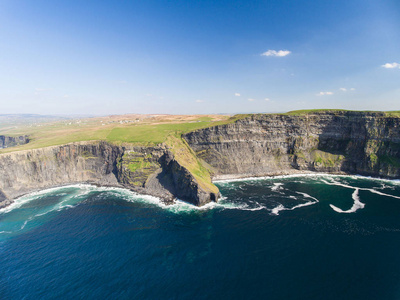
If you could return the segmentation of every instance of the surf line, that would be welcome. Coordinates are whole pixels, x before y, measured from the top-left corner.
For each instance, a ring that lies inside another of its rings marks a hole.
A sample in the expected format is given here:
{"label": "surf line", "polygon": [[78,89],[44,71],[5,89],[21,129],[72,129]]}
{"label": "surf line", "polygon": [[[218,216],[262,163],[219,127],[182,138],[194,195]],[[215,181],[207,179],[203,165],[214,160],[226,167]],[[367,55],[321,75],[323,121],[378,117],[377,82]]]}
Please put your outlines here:
{"label": "surf line", "polygon": [[354,200],[353,206],[348,210],[344,211],[341,209],[331,204],[330,205],[331,208],[335,211],[341,213],[352,213],[356,211],[365,207],[365,203],[361,203],[359,195],[359,190],[364,190],[373,193],[398,199],[400,199],[400,197],[380,192],[370,188],[363,188],[355,187],[340,183],[336,181],[330,182],[323,179],[320,180],[326,184],[331,185],[340,186],[351,189],[355,189],[352,195],[352,199]]}

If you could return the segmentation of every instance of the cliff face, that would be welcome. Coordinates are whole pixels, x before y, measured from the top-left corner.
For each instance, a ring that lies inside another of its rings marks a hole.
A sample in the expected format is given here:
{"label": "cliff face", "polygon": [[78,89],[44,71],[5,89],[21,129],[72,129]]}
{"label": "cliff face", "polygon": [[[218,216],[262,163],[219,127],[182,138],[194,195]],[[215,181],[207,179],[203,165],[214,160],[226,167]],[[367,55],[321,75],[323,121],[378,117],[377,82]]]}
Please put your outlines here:
{"label": "cliff face", "polygon": [[336,173],[347,173],[396,178],[400,178],[400,118],[387,116],[383,113],[355,112],[324,112],[300,115],[255,115],[239,120],[234,123],[199,130],[183,135],[188,143],[200,158],[204,160],[214,168],[215,178],[271,175],[295,173],[297,171],[310,171]]}
{"label": "cliff face", "polygon": [[[159,197],[170,203],[176,197],[199,206],[218,199],[218,190],[210,181],[208,167],[212,168],[215,178],[224,178],[288,174],[306,171],[359,174],[395,178],[400,178],[400,117],[388,117],[385,113],[362,112],[342,112],[313,113],[298,115],[277,114],[267,115],[253,115],[230,124],[216,126],[191,132],[184,135],[188,145],[178,138],[170,138],[169,146],[145,147],[137,147],[130,145],[118,146],[103,142],[83,142],[4,154],[0,154],[0,207],[10,204],[13,198],[37,190],[61,185],[85,182],[102,185],[119,186]],[[198,158],[202,159],[208,164],[203,164]]]}
{"label": "cliff face", "polygon": [[0,207],[10,204],[15,197],[37,190],[60,185],[86,182],[94,184],[125,187],[138,192],[149,194],[163,198],[167,202],[177,197],[197,205],[201,205],[216,199],[216,195],[211,194],[200,187],[189,171],[180,165],[175,159],[173,154],[165,147],[124,147],[112,145],[105,142],[85,142],[10,153],[0,155]]}
{"label": "cliff face", "polygon": [[0,135],[0,149],[5,148],[21,145],[25,144],[29,142],[29,140],[28,136],[11,137],[9,136]]}

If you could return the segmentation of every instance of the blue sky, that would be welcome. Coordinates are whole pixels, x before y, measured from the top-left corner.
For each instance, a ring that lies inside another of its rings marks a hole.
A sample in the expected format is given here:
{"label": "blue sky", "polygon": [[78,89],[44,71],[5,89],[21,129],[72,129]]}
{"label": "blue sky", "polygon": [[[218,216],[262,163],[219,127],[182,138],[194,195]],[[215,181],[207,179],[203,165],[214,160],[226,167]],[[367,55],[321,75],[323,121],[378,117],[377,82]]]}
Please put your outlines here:
{"label": "blue sky", "polygon": [[82,114],[166,113],[173,114],[261,112],[274,112],[310,108],[339,108],[361,110],[400,110],[400,0],[342,0],[207,1],[46,1],[0,0],[0,97],[2,113]]}

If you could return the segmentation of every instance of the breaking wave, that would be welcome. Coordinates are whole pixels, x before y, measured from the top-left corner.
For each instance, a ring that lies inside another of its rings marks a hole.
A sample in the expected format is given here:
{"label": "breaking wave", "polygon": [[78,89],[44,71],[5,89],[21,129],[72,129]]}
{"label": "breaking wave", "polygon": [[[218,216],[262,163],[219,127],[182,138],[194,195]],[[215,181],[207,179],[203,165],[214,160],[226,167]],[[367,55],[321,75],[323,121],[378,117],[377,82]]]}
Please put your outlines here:
{"label": "breaking wave", "polygon": [[[173,214],[191,214],[202,213],[212,210],[219,211],[228,210],[249,211],[247,212],[265,211],[270,215],[277,216],[283,211],[291,211],[314,205],[323,202],[334,211],[338,213],[354,213],[365,208],[366,204],[360,197],[360,191],[369,192],[379,196],[400,199],[399,192],[400,182],[395,180],[375,179],[357,176],[310,174],[294,175],[217,181],[216,184],[220,187],[222,195],[218,203],[213,202],[201,207],[197,207],[178,199],[171,205],[166,205],[160,198],[139,194],[122,188],[108,187],[100,187],[87,184],[80,184],[48,189],[37,192],[18,198],[9,206],[0,210],[0,236],[23,232],[40,225],[49,220],[58,212],[74,208],[90,198],[97,199],[105,199],[109,197],[113,197],[134,203],[141,203],[146,207],[156,207]],[[353,190],[351,197],[352,207],[344,211],[338,203],[326,203],[324,197],[314,191],[316,186],[322,191],[324,185],[340,187]]]}

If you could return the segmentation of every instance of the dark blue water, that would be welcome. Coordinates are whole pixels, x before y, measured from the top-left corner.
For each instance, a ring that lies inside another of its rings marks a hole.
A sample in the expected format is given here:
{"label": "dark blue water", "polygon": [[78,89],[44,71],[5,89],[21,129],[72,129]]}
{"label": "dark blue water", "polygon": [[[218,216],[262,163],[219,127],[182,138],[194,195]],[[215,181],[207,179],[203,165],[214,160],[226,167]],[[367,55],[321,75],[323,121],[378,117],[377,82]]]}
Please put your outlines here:
{"label": "dark blue water", "polygon": [[221,203],[198,209],[182,202],[166,208],[155,198],[136,195],[125,190],[100,188],[82,185],[53,189],[18,199],[16,204],[0,212],[0,299],[400,299],[400,182],[354,177],[321,176],[224,182],[218,183],[223,196]]}

